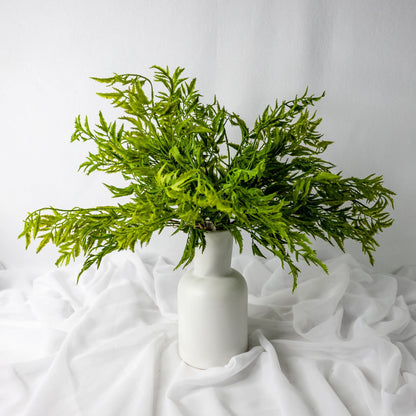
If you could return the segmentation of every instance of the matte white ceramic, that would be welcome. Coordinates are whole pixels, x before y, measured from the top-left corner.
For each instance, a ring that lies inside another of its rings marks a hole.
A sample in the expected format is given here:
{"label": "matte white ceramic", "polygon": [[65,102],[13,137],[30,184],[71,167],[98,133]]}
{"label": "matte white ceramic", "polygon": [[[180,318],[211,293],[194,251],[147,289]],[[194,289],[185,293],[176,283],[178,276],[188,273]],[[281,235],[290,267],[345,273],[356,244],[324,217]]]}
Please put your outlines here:
{"label": "matte white ceramic", "polygon": [[193,270],[189,271],[181,278],[178,288],[178,331],[179,353],[184,362],[196,368],[205,369],[216,366],[223,366],[235,355],[246,351],[248,334],[247,323],[247,285],[243,276],[237,271],[231,268],[231,263],[233,240],[231,234],[225,231],[206,232],[206,247],[204,251],[197,249],[195,256]]}

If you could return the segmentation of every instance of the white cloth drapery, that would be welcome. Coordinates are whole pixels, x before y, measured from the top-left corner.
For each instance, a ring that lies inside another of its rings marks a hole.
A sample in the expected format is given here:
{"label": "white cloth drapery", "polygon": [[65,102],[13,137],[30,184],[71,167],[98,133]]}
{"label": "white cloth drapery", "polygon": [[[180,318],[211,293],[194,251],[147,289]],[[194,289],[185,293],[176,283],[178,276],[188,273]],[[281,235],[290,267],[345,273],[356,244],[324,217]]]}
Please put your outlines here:
{"label": "white cloth drapery", "polygon": [[409,267],[394,275],[378,275],[358,263],[348,254],[329,260],[329,275],[314,267],[303,266],[297,290],[291,294],[292,280],[276,259],[260,259],[249,256],[234,256],[233,266],[245,275],[249,289],[249,323],[250,343],[248,352],[232,358],[226,366],[203,370],[193,369],[182,362],[177,354],[176,287],[183,270],[173,270],[173,266],[156,254],[123,252],[108,256],[98,271],[90,271],[75,285],[77,270],[74,266],[38,275],[23,269],[0,270],[0,414],[26,416],[198,415],[310,416],[383,415],[405,416],[416,415],[416,269]]}

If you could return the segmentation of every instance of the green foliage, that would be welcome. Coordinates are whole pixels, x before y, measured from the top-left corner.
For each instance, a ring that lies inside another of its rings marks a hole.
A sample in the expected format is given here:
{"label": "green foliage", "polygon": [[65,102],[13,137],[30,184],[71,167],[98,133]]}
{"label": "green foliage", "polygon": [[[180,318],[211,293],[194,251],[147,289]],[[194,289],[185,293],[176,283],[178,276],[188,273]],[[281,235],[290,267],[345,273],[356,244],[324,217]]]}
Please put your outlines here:
{"label": "green foliage", "polygon": [[[268,106],[250,129],[239,115],[229,112],[214,99],[213,104],[203,104],[194,79],[183,77],[183,68],[174,71],[154,66],[154,81],[140,75],[126,74],[94,79],[110,88],[112,92],[98,93],[124,112],[117,121],[107,122],[100,111],[98,124],[91,128],[88,119],[76,118],[72,141],[92,141],[97,148],[79,168],[88,175],[95,171],[122,174],[126,182],[126,187],[105,185],[115,198],[130,196],[129,202],[112,206],[67,209],[43,208],[28,214],[20,237],[24,236],[28,246],[32,239],[40,238],[39,250],[48,243],[56,245],[61,253],[56,265],[66,264],[81,254],[86,258],[80,275],[93,264],[99,265],[105,255],[115,250],[134,249],[137,242],[148,243],[154,233],[170,226],[189,235],[179,265],[190,264],[196,247],[205,247],[204,233],[214,230],[229,230],[242,250],[242,229],[251,236],[253,254],[263,256],[261,249],[269,250],[291,269],[295,289],[299,270],[295,262],[300,258],[326,269],[311,247],[311,238],[320,238],[343,249],[345,239],[358,240],[372,264],[377,243],[373,236],[393,223],[385,209],[393,202],[393,192],[383,187],[382,176],[371,175],[363,179],[353,177],[343,178],[341,172],[333,173],[334,165],[319,157],[332,142],[324,141],[316,129],[322,120],[308,110],[321,98],[305,93],[300,97]],[[231,141],[227,135],[236,130],[241,134],[237,141]]]}

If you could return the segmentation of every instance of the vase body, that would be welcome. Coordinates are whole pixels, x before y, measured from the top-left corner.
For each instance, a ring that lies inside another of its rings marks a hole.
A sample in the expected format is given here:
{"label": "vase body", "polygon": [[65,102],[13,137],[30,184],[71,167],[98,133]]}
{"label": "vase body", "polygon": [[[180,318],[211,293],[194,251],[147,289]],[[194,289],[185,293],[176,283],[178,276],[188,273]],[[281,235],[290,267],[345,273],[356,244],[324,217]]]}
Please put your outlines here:
{"label": "vase body", "polygon": [[196,368],[204,369],[227,364],[231,357],[247,350],[248,331],[247,326],[247,285],[245,280],[239,272],[231,268],[232,247],[233,241],[231,234],[225,231],[206,232],[206,247],[204,251],[196,249],[193,270],[188,271],[180,280],[178,288],[178,334],[179,354],[184,362]]}

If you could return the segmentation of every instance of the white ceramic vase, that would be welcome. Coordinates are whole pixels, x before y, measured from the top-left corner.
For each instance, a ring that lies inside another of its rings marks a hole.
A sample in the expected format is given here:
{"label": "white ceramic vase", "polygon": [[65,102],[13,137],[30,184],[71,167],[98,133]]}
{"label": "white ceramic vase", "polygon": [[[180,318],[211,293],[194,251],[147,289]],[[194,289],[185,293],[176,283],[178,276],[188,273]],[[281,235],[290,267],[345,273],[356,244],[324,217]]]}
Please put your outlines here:
{"label": "white ceramic vase", "polygon": [[205,369],[216,366],[223,366],[235,355],[246,351],[248,339],[247,316],[247,285],[243,276],[237,271],[231,268],[231,263],[233,239],[230,233],[226,231],[214,231],[205,233],[206,241],[206,247],[204,251],[197,249],[195,254],[193,270],[188,271],[180,280],[178,288],[178,331],[179,353],[184,362],[196,368]]}

